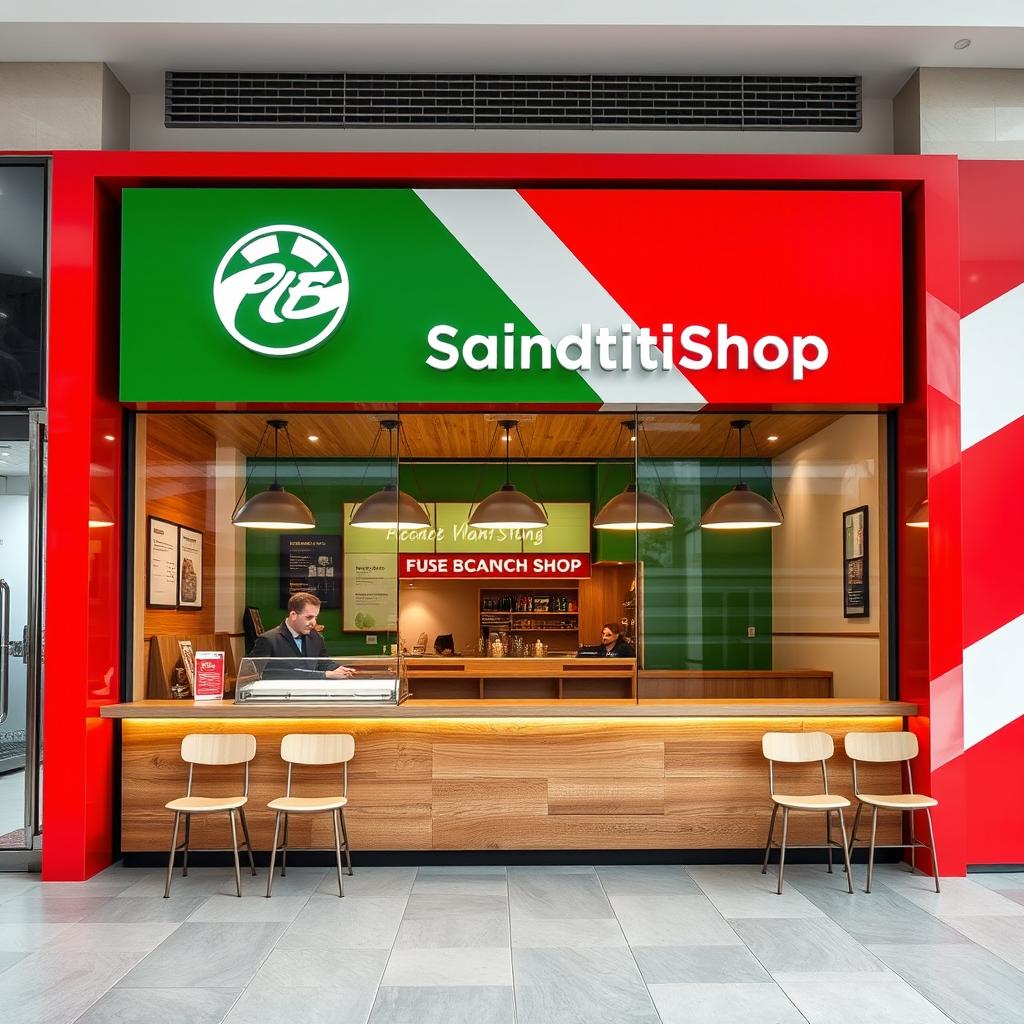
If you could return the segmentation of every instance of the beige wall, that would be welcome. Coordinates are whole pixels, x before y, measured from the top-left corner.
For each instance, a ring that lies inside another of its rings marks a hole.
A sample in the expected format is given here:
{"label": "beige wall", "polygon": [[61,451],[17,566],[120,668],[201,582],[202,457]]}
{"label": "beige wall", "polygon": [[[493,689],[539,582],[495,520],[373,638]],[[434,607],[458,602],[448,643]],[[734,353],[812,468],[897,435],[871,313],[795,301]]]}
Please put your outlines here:
{"label": "beige wall", "polygon": [[400,634],[410,651],[421,632],[427,632],[427,653],[432,655],[434,640],[438,634],[453,633],[456,650],[463,655],[476,655],[479,631],[479,585],[471,582],[448,582],[426,583],[416,582],[413,586],[403,583],[400,590]]}
{"label": "beige wall", "polygon": [[[786,518],[773,534],[773,664],[775,669],[830,669],[834,674],[835,696],[876,698],[886,689],[884,662],[886,649],[883,565],[886,540],[880,497],[885,493],[883,477],[884,421],[879,416],[847,415],[774,460],[775,484]],[[870,618],[848,619],[843,617],[842,512],[860,505],[868,505],[869,589]]]}
{"label": "beige wall", "polygon": [[105,65],[99,62],[23,63],[0,63],[0,150],[128,148],[130,133],[129,96],[119,81]]}

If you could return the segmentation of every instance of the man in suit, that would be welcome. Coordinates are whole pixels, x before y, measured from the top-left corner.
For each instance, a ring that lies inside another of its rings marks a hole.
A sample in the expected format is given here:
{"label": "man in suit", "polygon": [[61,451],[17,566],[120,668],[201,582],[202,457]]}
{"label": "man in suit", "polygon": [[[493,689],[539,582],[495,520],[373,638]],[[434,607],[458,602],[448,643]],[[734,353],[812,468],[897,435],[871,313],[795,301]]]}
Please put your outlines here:
{"label": "man in suit", "polygon": [[[354,671],[326,658],[327,652],[325,642],[316,630],[316,622],[321,602],[314,594],[299,592],[290,597],[287,608],[287,618],[278,626],[265,632],[259,636],[249,654],[250,658],[296,659],[290,664],[282,662],[267,667],[276,677],[284,672],[288,678],[314,678],[341,679],[354,677]],[[316,660],[300,661],[299,658]],[[263,678],[269,678],[266,671]]]}

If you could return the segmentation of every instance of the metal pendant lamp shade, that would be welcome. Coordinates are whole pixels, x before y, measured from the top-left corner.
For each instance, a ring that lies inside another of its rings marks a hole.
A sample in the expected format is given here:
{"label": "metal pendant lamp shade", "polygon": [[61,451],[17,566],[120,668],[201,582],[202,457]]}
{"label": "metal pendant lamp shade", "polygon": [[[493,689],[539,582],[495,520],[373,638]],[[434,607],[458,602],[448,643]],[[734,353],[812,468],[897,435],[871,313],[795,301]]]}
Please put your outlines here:
{"label": "metal pendant lamp shade", "polygon": [[926,497],[912,509],[906,521],[905,525],[909,527],[922,528],[929,528],[929,513],[928,500]]}
{"label": "metal pendant lamp shade", "polygon": [[278,481],[278,444],[280,431],[284,431],[297,472],[298,466],[287,430],[287,420],[270,420],[258,444],[254,458],[258,456],[268,429],[274,431],[274,482],[266,489],[241,503],[252,474],[251,469],[231,519],[233,525],[245,528],[271,530],[302,530],[313,529],[316,525],[314,515],[301,499],[288,491]]}
{"label": "metal pendant lamp shade", "polygon": [[88,524],[89,528],[101,528],[112,527],[114,523],[113,515],[105,505],[96,499],[91,499],[89,505],[89,520]]}
{"label": "metal pendant lamp shade", "polygon": [[349,524],[354,527],[373,529],[414,529],[432,526],[428,514],[415,498],[405,492],[401,491],[393,483],[388,485],[366,498],[352,513]]}
{"label": "metal pendant lamp shade", "polygon": [[765,498],[750,489],[746,483],[740,483],[712,504],[705,512],[701,519],[700,525],[704,528],[721,530],[767,528],[781,526],[782,518],[778,510]]}
{"label": "metal pendant lamp shade", "polygon": [[469,518],[468,524],[473,527],[510,529],[546,527],[549,519],[541,506],[527,495],[517,490],[513,484],[507,483],[479,503]]}
{"label": "metal pendant lamp shade", "polygon": [[674,525],[673,516],[667,507],[651,495],[638,490],[636,484],[630,484],[626,489],[613,497],[604,505],[594,518],[593,527],[597,529],[625,531],[671,529]]}

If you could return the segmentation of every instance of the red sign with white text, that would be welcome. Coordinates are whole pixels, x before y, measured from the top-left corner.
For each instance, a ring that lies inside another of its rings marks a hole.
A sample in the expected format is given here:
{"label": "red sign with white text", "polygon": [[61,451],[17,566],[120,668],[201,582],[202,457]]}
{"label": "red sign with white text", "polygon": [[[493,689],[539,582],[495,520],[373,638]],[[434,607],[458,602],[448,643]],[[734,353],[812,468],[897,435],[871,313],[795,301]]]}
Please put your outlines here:
{"label": "red sign with white text", "polygon": [[544,554],[508,553],[484,554],[469,553],[465,554],[400,554],[399,559],[399,577],[409,579],[578,579],[591,577],[591,563],[589,553]]}
{"label": "red sign with white text", "polygon": [[218,700],[223,699],[224,687],[224,662],[225,656],[223,652],[197,652],[195,656],[195,700]]}

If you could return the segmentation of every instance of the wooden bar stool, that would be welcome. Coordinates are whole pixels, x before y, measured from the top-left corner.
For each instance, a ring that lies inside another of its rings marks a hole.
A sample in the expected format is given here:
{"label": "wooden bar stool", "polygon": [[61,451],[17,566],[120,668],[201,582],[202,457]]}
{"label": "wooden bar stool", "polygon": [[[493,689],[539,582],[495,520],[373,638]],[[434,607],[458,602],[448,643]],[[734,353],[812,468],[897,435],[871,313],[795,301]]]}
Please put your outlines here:
{"label": "wooden bar stool", "polygon": [[[286,861],[288,845],[288,818],[290,814],[306,814],[331,813],[334,827],[336,862],[340,897],[344,896],[341,862],[342,844],[346,855],[348,874],[352,875],[350,849],[343,809],[347,805],[348,763],[354,755],[355,745],[353,736],[349,734],[287,734],[281,740],[281,758],[288,763],[286,795],[269,802],[268,807],[276,812],[273,845],[267,885],[267,898],[271,895],[282,817],[284,822],[284,833],[282,845],[282,878],[286,873]],[[293,766],[298,764],[321,766],[343,764],[342,794],[318,797],[292,797]]]}
{"label": "wooden bar stool", "polygon": [[[175,855],[179,848],[183,850],[182,875],[187,877],[191,818],[192,814],[228,813],[230,819],[237,896],[241,897],[240,867],[236,823],[236,815],[241,823],[252,874],[256,873],[244,809],[248,799],[249,779],[249,763],[256,754],[256,737],[250,734],[188,734],[181,741],[181,758],[190,765],[186,797],[174,799],[164,806],[175,813],[164,898],[169,898]],[[219,766],[244,764],[244,787],[241,795],[218,797],[192,796],[194,768],[195,764]],[[180,848],[178,842],[179,825],[183,815],[185,819],[185,836]]]}
{"label": "wooden bar stool", "polygon": [[[910,843],[888,844],[882,847],[892,849],[927,849],[931,852],[936,893],[940,892],[937,859],[930,809],[939,803],[933,797],[913,792],[911,760],[918,755],[919,748],[917,738],[912,732],[873,733],[859,732],[847,733],[844,742],[846,752],[852,764],[854,794],[859,801],[854,822],[850,846],[852,850],[856,841],[861,812],[865,806],[871,807],[871,837],[869,851],[866,892],[870,894],[873,871],[878,811],[882,809],[908,812]],[[857,769],[858,761],[868,763],[901,763],[901,782],[904,763],[907,771],[907,792],[894,794],[866,794],[860,792]],[[914,811],[924,810],[929,836],[929,845],[916,841],[914,831]]]}
{"label": "wooden bar stool", "polygon": [[[849,893],[853,894],[852,877],[843,809],[851,805],[845,797],[829,793],[826,762],[834,754],[834,742],[829,734],[821,732],[798,733],[794,732],[765,733],[762,738],[763,755],[769,762],[769,783],[773,808],[762,868],[762,874],[766,874],[778,809],[783,808],[783,820],[777,892],[782,895],[789,814],[791,810],[826,813],[826,841],[824,845],[801,846],[800,849],[826,849],[828,853],[828,872],[832,873],[832,847],[841,845],[847,873]],[[799,795],[778,794],[775,790],[774,761],[797,764],[820,761],[822,774],[823,792],[819,794]],[[838,813],[842,837],[840,845],[832,839],[832,815]]]}

